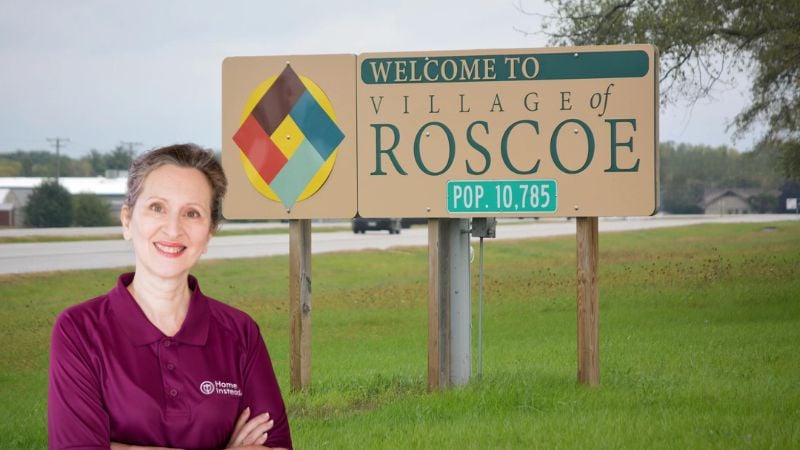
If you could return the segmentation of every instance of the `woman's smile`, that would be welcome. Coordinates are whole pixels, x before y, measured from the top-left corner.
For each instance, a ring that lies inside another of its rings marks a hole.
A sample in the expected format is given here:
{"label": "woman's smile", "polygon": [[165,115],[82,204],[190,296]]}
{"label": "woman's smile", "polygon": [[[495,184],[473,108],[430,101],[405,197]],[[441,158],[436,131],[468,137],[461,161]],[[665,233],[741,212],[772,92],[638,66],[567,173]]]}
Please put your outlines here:
{"label": "woman's smile", "polygon": [[154,247],[161,253],[168,257],[176,257],[180,256],[187,247],[183,245],[179,244],[160,241],[156,241],[158,242],[154,242]]}

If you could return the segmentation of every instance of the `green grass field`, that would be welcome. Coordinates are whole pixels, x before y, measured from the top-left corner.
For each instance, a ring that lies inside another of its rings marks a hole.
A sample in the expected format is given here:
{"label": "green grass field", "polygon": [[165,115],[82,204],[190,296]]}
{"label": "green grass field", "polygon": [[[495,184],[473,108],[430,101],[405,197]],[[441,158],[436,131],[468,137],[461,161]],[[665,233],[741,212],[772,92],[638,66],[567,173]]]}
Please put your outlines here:
{"label": "green grass field", "polygon": [[[650,231],[600,234],[600,333],[601,387],[591,389],[576,383],[575,237],[506,242],[485,241],[484,378],[466,387],[427,394],[427,256],[425,248],[317,255],[313,258],[313,326],[312,387],[308,393],[288,393],[288,257],[206,262],[195,269],[206,293],[247,311],[260,323],[286,398],[297,449],[359,448],[550,449],[593,448],[798,448],[800,439],[800,221],[768,224],[708,225]],[[46,394],[49,332],[56,314],[65,307],[109,290],[119,270],[99,270],[0,277],[0,449],[46,447]]]}

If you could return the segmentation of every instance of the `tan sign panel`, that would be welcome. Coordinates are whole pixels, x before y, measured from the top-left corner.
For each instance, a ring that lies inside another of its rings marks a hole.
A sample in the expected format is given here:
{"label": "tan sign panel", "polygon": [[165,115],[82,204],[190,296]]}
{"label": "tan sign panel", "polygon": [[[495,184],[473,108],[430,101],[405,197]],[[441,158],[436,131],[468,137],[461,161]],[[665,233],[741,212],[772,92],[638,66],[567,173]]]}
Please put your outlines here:
{"label": "tan sign panel", "polygon": [[566,48],[363,54],[357,59],[358,93],[358,210],[365,217],[596,216],[629,216],[654,214],[657,204],[657,144],[658,140],[657,53],[651,45]]}
{"label": "tan sign panel", "polygon": [[222,162],[229,180],[229,189],[223,208],[224,217],[231,219],[280,219],[347,218],[355,216],[357,203],[355,80],[355,55],[333,55],[307,56],[233,57],[224,60],[222,70]]}

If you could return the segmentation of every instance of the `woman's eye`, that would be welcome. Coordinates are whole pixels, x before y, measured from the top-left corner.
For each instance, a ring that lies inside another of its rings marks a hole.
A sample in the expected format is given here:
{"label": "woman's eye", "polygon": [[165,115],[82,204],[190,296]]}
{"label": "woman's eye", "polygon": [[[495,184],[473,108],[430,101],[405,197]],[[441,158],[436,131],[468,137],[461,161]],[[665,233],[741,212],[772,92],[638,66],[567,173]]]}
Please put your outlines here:
{"label": "woman's eye", "polygon": [[201,216],[201,215],[198,211],[192,210],[191,210],[187,212],[187,216],[190,218],[200,218]]}
{"label": "woman's eye", "polygon": [[153,211],[158,213],[163,212],[163,208],[161,204],[156,203],[152,203],[149,208]]}

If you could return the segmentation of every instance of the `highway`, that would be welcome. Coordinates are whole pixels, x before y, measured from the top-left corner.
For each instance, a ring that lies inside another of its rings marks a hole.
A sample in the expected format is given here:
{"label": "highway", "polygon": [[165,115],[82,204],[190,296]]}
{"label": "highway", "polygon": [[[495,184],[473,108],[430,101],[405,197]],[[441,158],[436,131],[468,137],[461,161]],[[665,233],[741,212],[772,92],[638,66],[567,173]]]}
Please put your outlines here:
{"label": "highway", "polygon": [[[0,244],[0,275],[56,271],[122,267],[133,266],[134,260],[131,244],[119,238],[119,240],[97,240],[39,243],[22,243]],[[427,227],[421,226],[405,229],[398,235],[390,235],[384,231],[356,235],[349,231],[324,232],[314,233],[315,222],[312,226],[312,254],[330,252],[353,251],[427,245]],[[781,215],[694,216],[665,216],[626,218],[600,218],[599,233],[682,226],[704,223],[755,223],[791,220],[800,220],[798,215],[785,214]],[[289,249],[289,233],[227,236],[212,237],[208,251],[202,259],[249,258],[287,254]],[[575,234],[575,220],[555,219],[531,220],[503,219],[498,223],[497,240],[526,239]],[[57,231],[27,230],[30,233],[65,235],[69,233],[86,236],[121,233],[118,227],[99,229],[61,229]],[[238,225],[226,228],[247,227],[287,227],[287,224]],[[0,236],[25,235],[26,230],[2,230]]]}

